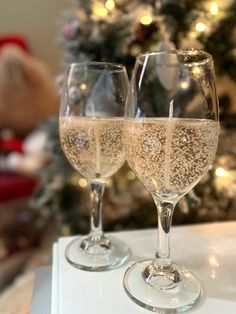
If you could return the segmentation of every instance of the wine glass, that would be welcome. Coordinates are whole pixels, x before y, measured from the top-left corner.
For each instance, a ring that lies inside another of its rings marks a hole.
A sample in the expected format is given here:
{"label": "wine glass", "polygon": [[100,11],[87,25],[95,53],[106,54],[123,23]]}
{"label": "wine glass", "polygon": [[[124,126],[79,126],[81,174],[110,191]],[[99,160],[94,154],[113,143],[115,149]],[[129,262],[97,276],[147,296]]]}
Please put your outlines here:
{"label": "wine glass", "polygon": [[128,88],[128,79],[125,67],[121,65],[103,62],[88,62],[82,63],[72,64],[69,68],[66,75],[62,97],[59,122],[61,146],[67,158],[71,164],[89,183],[91,190],[92,211],[91,216],[91,230],[88,236],[77,238],[67,246],[65,254],[69,263],[78,268],[89,271],[102,271],[115,268],[126,262],[129,256],[129,250],[126,244],[116,237],[104,235],[102,228],[102,201],[105,185],[107,181],[122,165],[125,159],[124,146],[124,112],[125,104]]}
{"label": "wine glass", "polygon": [[151,194],[157,207],[158,217],[159,245],[152,260],[139,261],[131,266],[125,273],[123,284],[126,292],[132,300],[144,308],[162,313],[173,313],[185,311],[192,307],[200,297],[201,291],[200,283],[189,270],[171,262],[169,241],[171,224],[174,208],[179,199],[194,187],[207,171],[212,162],[217,148],[219,131],[218,108],[212,57],[207,53],[201,50],[182,50],[157,52],[141,54],[137,57],[128,95],[125,116],[125,137],[126,155],[129,165]]}

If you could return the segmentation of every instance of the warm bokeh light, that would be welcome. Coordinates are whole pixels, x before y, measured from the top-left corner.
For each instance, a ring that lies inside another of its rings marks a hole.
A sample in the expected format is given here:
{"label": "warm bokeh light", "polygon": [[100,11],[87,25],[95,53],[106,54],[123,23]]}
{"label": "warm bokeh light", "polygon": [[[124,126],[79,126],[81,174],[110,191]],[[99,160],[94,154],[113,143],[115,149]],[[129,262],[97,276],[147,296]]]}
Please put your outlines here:
{"label": "warm bokeh light", "polygon": [[140,18],[140,23],[144,25],[150,25],[152,22],[153,21],[151,16],[147,15],[145,15]]}
{"label": "warm bokeh light", "polygon": [[80,178],[78,182],[80,187],[86,187],[88,185],[87,181],[83,178]]}
{"label": "warm bokeh light", "polygon": [[202,32],[205,31],[206,27],[207,26],[203,23],[201,22],[197,22],[199,23],[196,23],[195,28],[198,32]]}
{"label": "warm bokeh light", "polygon": [[222,167],[218,167],[215,171],[215,175],[219,177],[227,177],[229,175],[228,171],[227,171],[223,168]]}
{"label": "warm bokeh light", "polygon": [[81,91],[82,90],[86,90],[87,89],[87,85],[84,83],[83,82],[80,86]]}
{"label": "warm bokeh light", "polygon": [[136,178],[135,174],[131,171],[128,171],[126,177],[127,175],[127,179],[130,180],[134,180]]}
{"label": "warm bokeh light", "polygon": [[180,84],[181,89],[185,89],[184,90],[188,88],[189,87],[189,83],[186,81],[182,81]]}
{"label": "warm bokeh light", "polygon": [[217,15],[219,13],[219,9],[217,4],[214,2],[212,2],[210,6],[210,13],[213,15]]}
{"label": "warm bokeh light", "polygon": [[95,6],[94,10],[94,14],[100,17],[104,17],[108,15],[108,10],[104,7],[99,6]]}
{"label": "warm bokeh light", "polygon": [[105,4],[106,9],[111,10],[113,10],[115,7],[115,2],[112,0],[107,0]]}

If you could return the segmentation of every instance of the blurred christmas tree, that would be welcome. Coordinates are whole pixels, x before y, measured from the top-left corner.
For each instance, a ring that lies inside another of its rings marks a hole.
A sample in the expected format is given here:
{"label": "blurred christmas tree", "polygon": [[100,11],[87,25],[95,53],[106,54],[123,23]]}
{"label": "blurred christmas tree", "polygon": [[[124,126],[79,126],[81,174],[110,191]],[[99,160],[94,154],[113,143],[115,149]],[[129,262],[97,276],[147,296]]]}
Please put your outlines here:
{"label": "blurred christmas tree", "polygon": [[[236,142],[236,137],[230,128],[234,127],[235,115],[236,110],[233,105],[234,91],[229,90],[230,80],[236,81],[236,2],[232,1],[174,0],[77,0],[76,5],[65,13],[65,18],[59,41],[65,52],[64,64],[89,60],[118,62],[126,65],[130,74],[137,54],[144,51],[190,47],[203,48],[212,54],[215,61],[216,72],[222,85],[217,89],[221,91],[221,113],[224,129],[221,136],[218,152],[214,165],[207,175],[192,192],[182,199],[174,217],[175,223],[188,223],[215,220],[231,219],[236,218],[236,214],[233,209],[236,202],[236,150],[232,144]],[[59,147],[58,123],[56,119],[45,123],[44,128],[48,135],[47,149],[55,155],[54,163],[42,170],[42,182],[37,191],[33,200],[34,207],[53,211],[57,209],[62,215],[64,233],[73,232],[86,232],[88,228],[89,206],[89,194],[84,192],[87,182],[72,170]],[[104,209],[104,219],[105,229],[113,229],[136,228],[156,226],[156,215],[150,212],[156,210],[151,197],[126,165],[108,183],[108,188],[105,194]]]}
{"label": "blurred christmas tree", "polygon": [[77,6],[66,13],[60,41],[61,46],[65,49],[65,64],[87,60],[96,60],[116,62],[133,65],[136,55],[141,52],[149,50],[156,50],[161,47],[173,48],[195,47],[204,48],[213,55],[216,65],[217,72],[223,74],[227,73],[231,78],[236,79],[235,71],[233,71],[236,61],[235,49],[236,3],[230,0],[214,2],[199,0],[190,1],[186,0],[133,0],[129,1],[121,0],[94,0],[89,1],[77,0]]}

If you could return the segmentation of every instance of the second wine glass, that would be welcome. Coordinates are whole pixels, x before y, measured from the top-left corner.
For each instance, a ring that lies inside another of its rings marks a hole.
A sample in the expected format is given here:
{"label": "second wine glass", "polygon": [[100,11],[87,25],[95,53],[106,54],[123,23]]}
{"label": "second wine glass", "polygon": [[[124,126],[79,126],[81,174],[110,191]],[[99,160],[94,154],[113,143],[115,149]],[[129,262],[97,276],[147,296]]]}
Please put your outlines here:
{"label": "second wine glass", "polygon": [[129,250],[126,244],[116,237],[104,235],[102,228],[102,201],[105,185],[107,181],[122,165],[124,161],[124,146],[123,139],[124,119],[123,121],[125,103],[128,86],[128,77],[124,66],[105,62],[90,62],[81,64],[72,64],[68,70],[65,81],[60,111],[60,135],[61,145],[66,156],[73,167],[83,175],[90,184],[92,205],[91,222],[91,230],[88,236],[77,238],[69,244],[66,250],[66,257],[69,263],[80,269],[91,271],[101,271],[115,268],[123,264],[129,258]]}
{"label": "second wine glass", "polygon": [[219,129],[218,104],[216,92],[212,57],[204,51],[188,49],[190,50],[165,51],[142,54],[137,57],[127,103],[125,128],[127,161],[132,169],[150,192],[156,204],[158,215],[159,246],[153,259],[137,262],[128,269],[124,278],[124,287],[128,295],[138,304],[152,311],[160,313],[175,313],[185,311],[193,306],[199,298],[201,293],[200,284],[193,274],[185,268],[171,262],[169,241],[172,217],[176,203],[188,192],[194,187],[206,172],[211,164],[217,148]]}

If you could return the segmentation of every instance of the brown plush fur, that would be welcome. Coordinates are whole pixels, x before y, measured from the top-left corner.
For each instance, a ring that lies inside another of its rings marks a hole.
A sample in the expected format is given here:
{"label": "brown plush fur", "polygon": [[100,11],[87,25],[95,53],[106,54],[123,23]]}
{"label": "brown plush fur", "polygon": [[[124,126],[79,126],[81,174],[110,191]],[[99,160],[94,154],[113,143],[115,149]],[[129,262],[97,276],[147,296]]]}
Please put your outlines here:
{"label": "brown plush fur", "polygon": [[13,130],[17,136],[24,136],[33,130],[41,120],[49,116],[58,112],[59,104],[58,96],[51,77],[45,65],[31,55],[27,54],[17,47],[8,45],[1,50],[0,57],[0,129],[9,128]]}

